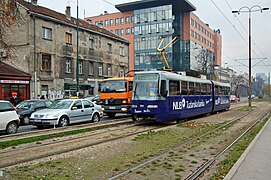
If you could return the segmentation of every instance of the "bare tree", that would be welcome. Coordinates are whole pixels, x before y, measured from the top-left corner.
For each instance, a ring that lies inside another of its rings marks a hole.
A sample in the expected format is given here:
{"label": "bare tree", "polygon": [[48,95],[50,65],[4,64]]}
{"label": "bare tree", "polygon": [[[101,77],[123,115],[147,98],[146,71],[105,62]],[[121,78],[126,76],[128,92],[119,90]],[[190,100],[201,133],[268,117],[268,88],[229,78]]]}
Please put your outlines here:
{"label": "bare tree", "polygon": [[213,57],[211,51],[207,49],[201,49],[199,54],[196,56],[197,62],[197,70],[202,73],[208,75],[210,76],[208,77],[210,80],[211,76],[209,75],[213,74]]}
{"label": "bare tree", "polygon": [[5,35],[5,30],[9,28],[14,24],[16,23],[16,19],[18,14],[18,9],[17,4],[15,0],[0,0],[0,41],[6,44],[3,40],[3,36]]}

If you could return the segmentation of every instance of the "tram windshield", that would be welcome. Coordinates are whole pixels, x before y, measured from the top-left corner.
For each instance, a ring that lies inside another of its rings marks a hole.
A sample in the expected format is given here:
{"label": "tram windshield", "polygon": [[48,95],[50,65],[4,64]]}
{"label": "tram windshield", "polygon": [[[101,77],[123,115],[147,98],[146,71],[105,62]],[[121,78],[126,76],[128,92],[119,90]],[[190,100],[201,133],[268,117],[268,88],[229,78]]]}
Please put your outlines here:
{"label": "tram windshield", "polygon": [[159,98],[158,93],[159,95],[158,89],[159,83],[158,85],[159,75],[157,74],[136,74],[134,78],[134,88],[133,95],[134,93],[133,99],[136,100],[158,100]]}
{"label": "tram windshield", "polygon": [[124,80],[107,80],[109,81],[105,81],[101,83],[101,92],[104,93],[119,92],[125,92],[127,91],[126,86],[126,81]]}

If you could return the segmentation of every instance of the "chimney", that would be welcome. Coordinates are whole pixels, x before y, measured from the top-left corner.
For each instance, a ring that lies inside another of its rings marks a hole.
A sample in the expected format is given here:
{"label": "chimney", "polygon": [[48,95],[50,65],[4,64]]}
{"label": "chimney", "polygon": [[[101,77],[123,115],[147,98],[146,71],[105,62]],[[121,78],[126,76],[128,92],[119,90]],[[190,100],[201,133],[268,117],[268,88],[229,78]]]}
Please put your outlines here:
{"label": "chimney", "polygon": [[31,0],[31,3],[36,6],[37,6],[37,1],[39,0]]}
{"label": "chimney", "polygon": [[93,24],[91,19],[87,19],[86,21],[90,24]]}
{"label": "chimney", "polygon": [[66,6],[65,15],[66,13],[66,18],[70,20],[71,18],[71,7],[70,6]]}

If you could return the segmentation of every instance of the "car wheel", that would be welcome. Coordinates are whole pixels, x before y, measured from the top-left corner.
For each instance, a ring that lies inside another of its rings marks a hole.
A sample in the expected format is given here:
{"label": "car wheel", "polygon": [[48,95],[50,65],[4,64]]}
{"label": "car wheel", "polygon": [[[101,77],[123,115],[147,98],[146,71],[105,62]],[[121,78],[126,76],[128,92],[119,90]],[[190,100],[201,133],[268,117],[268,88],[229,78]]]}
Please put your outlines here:
{"label": "car wheel", "polygon": [[100,121],[100,117],[98,113],[94,113],[92,117],[92,122],[99,122]]}
{"label": "car wheel", "polygon": [[69,120],[67,116],[62,116],[59,120],[58,126],[60,127],[64,127],[68,126],[69,122]]}
{"label": "car wheel", "polygon": [[106,113],[109,118],[114,118],[116,114],[117,113]]}
{"label": "car wheel", "polygon": [[24,125],[28,125],[30,122],[30,118],[27,116],[26,115],[23,119],[23,123]]}
{"label": "car wheel", "polygon": [[8,134],[12,134],[17,133],[18,129],[18,127],[17,123],[13,122],[11,122],[7,125],[6,129],[6,133]]}

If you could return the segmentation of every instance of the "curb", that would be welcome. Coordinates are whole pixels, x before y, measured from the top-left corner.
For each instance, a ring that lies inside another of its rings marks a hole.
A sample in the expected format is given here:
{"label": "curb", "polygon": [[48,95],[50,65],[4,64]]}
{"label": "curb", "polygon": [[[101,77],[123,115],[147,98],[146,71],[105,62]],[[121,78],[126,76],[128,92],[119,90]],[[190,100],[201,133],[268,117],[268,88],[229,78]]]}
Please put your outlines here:
{"label": "curb", "polygon": [[231,180],[237,171],[240,166],[243,162],[246,157],[249,153],[252,148],[259,138],[264,130],[265,130],[266,126],[270,123],[271,119],[270,117],[269,119],[264,126],[257,135],[246,149],[244,152],[234,165],[230,170],[228,173],[224,178],[224,180]]}

